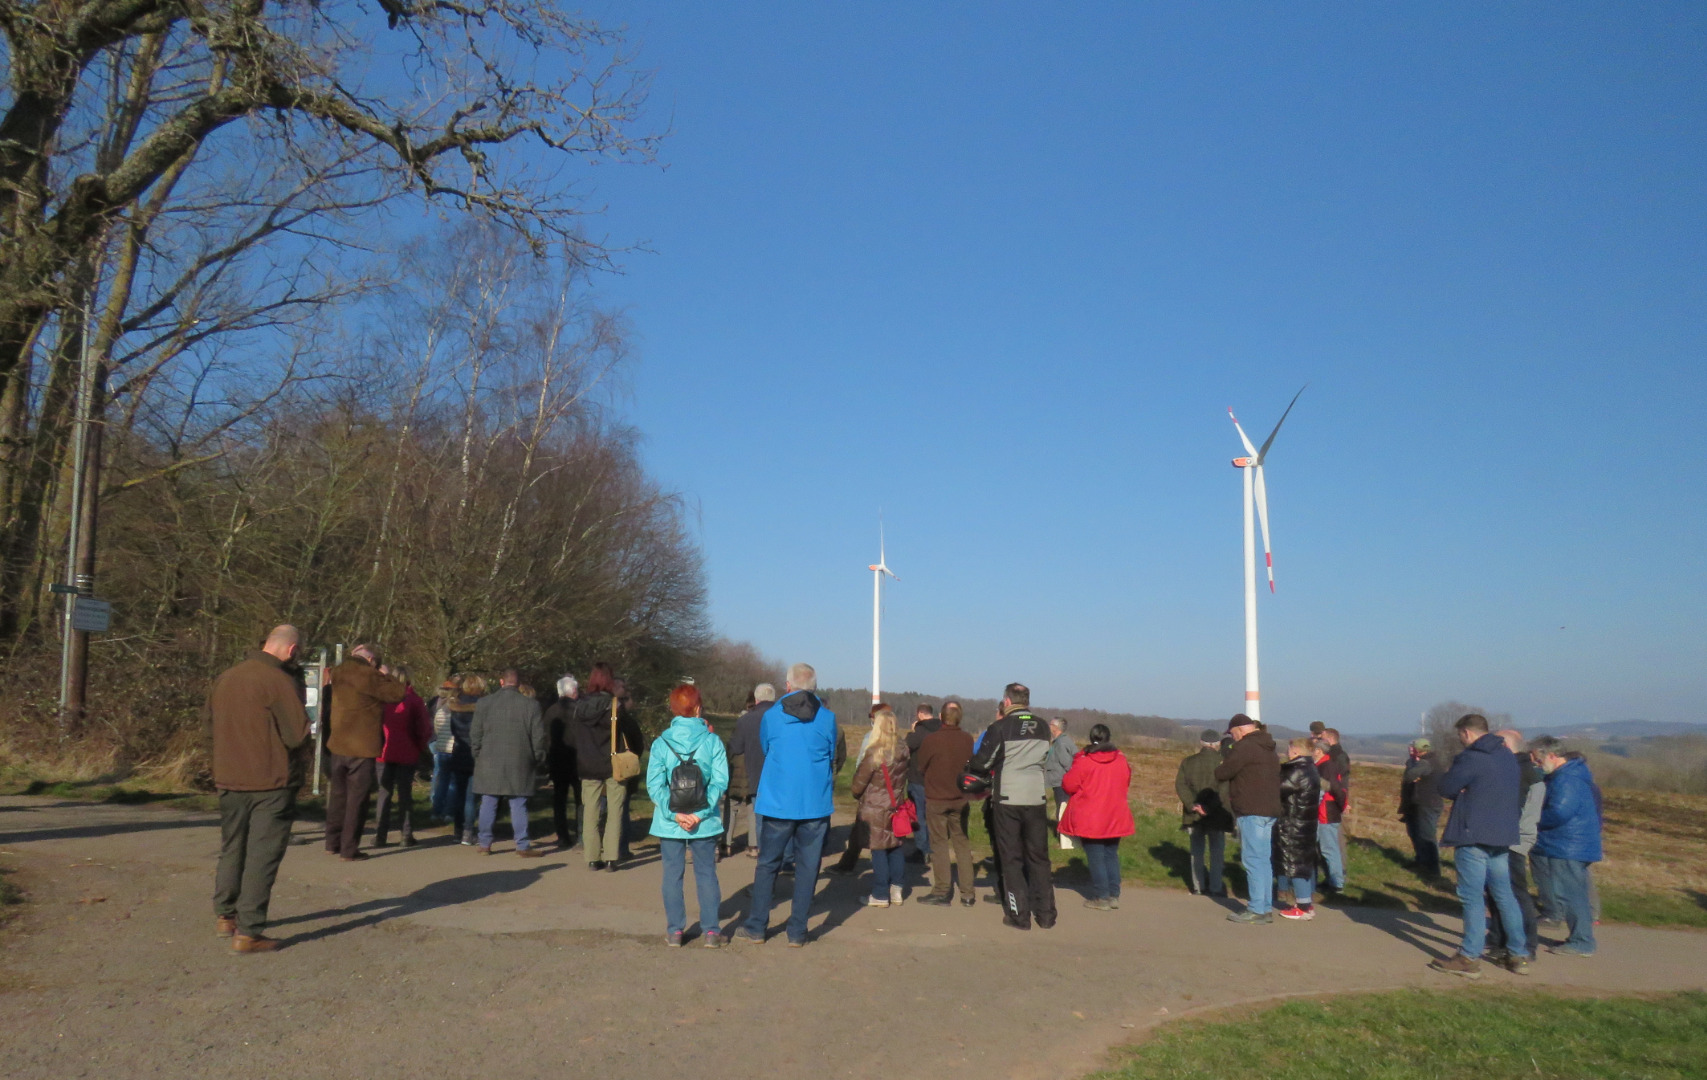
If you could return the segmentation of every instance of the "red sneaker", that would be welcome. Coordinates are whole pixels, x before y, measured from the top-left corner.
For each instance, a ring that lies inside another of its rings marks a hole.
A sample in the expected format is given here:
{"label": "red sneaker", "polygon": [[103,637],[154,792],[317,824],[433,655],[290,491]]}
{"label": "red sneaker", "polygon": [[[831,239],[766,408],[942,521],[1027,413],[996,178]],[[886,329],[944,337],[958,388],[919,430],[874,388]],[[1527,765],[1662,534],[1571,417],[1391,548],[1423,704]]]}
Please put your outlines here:
{"label": "red sneaker", "polygon": [[1287,909],[1277,911],[1278,915],[1283,918],[1293,920],[1309,920],[1313,919],[1315,914],[1313,910],[1306,910],[1295,906]]}

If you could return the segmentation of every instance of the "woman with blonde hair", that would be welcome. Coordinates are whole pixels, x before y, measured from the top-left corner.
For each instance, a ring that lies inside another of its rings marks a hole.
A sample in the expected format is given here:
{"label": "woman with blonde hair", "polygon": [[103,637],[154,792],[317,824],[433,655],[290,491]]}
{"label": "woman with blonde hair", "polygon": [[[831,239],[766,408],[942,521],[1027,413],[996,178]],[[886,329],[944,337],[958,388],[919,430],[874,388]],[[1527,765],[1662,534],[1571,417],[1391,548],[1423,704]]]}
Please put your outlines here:
{"label": "woman with blonde hair", "polygon": [[478,700],[488,691],[487,679],[477,674],[467,674],[461,677],[456,698],[448,706],[451,741],[449,765],[452,775],[446,800],[452,814],[453,836],[459,836],[463,846],[474,846],[476,839],[476,805],[471,780],[475,764],[470,738],[473,715]]}
{"label": "woman with blonde hair", "polygon": [[908,747],[898,736],[896,716],[892,708],[883,704],[874,711],[869,742],[856,769],[850,791],[858,803],[858,819],[865,826],[873,869],[873,888],[869,897],[862,898],[862,902],[872,907],[899,905],[904,901],[903,881],[905,864],[900,838],[895,835],[891,822],[892,815],[908,800],[907,777]]}

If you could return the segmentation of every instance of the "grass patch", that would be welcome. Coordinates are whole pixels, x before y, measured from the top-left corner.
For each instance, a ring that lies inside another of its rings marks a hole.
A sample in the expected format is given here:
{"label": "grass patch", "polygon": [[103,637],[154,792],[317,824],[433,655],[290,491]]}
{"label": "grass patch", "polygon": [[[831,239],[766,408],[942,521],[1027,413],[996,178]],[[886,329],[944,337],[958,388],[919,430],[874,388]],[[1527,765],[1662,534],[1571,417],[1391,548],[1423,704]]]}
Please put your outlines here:
{"label": "grass patch", "polygon": [[26,898],[24,892],[9,877],[15,872],[10,868],[0,866],[0,927],[6,925],[18,912]]}
{"label": "grass patch", "polygon": [[1601,887],[1602,921],[1657,927],[1679,927],[1707,928],[1707,893],[1670,891],[1666,892],[1636,891],[1619,888]]}
{"label": "grass patch", "polygon": [[1092,1080],[1320,1080],[1334,1076],[1373,1080],[1493,1080],[1522,1077],[1666,1080],[1699,1077],[1707,1054],[1707,994],[1693,993],[1633,998],[1568,998],[1495,991],[1403,991],[1284,1003],[1251,1016],[1183,1022],[1165,1027],[1152,1040],[1120,1052],[1121,1063]]}

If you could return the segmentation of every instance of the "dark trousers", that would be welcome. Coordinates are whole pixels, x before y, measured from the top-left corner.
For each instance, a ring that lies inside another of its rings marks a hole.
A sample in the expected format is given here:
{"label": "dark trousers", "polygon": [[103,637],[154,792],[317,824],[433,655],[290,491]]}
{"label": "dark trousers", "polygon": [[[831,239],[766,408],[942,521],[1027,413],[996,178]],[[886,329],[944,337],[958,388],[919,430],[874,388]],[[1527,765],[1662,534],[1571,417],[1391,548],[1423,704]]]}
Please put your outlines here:
{"label": "dark trousers", "polygon": [[1440,855],[1438,843],[1438,823],[1441,811],[1437,809],[1413,809],[1406,821],[1407,831],[1413,847],[1417,872],[1430,876],[1440,876]]}
{"label": "dark trousers", "polygon": [[413,840],[412,803],[412,786],[416,770],[414,766],[386,762],[379,765],[379,792],[377,800],[377,820],[375,840],[377,844],[384,844],[389,833],[394,799],[399,820],[399,832],[405,841]]}
{"label": "dark trousers", "polygon": [[913,783],[909,782],[909,795],[914,804],[920,828],[916,830],[913,838],[916,850],[927,859],[931,856],[931,837],[927,826],[927,803],[923,783]]}
{"label": "dark trousers", "polygon": [[934,803],[925,822],[931,841],[933,892],[945,898],[953,893],[952,865],[958,864],[962,898],[974,897],[975,872],[967,830],[968,818],[968,807],[964,802],[959,807]]}
{"label": "dark trousers", "polygon": [[214,898],[215,915],[237,918],[239,933],[249,937],[261,934],[266,925],[271,890],[288,844],[295,805],[295,789],[286,788],[254,792],[220,791],[218,803],[221,827],[221,849],[216,871]]}
{"label": "dark trousers", "polygon": [[[1539,912],[1529,889],[1528,859],[1514,852],[1509,859],[1509,874],[1511,889],[1522,913],[1524,944],[1520,943],[1519,951],[1532,958],[1537,956]],[[1500,919],[1491,891],[1485,890],[1489,915],[1489,949],[1508,950],[1507,929]]]}
{"label": "dark trousers", "polygon": [[1527,860],[1537,889],[1539,917],[1550,921],[1564,919],[1552,885],[1549,863],[1547,859],[1531,852]]}
{"label": "dark trousers", "polygon": [[993,808],[994,838],[1002,880],[1002,897],[1008,916],[1028,926],[1034,917],[1045,926],[1052,924],[1057,916],[1049,856],[1050,832],[1046,809],[1042,804],[1024,805],[998,804]]}
{"label": "dark trousers", "polygon": [[567,813],[569,804],[573,801],[576,807],[576,822],[578,827],[582,818],[580,788],[574,769],[565,770],[554,765],[551,771],[553,791],[553,823],[558,844],[563,847],[574,846],[576,834],[570,827]]}
{"label": "dark trousers", "polygon": [[351,757],[333,754],[330,758],[329,783],[326,811],[325,845],[327,850],[347,858],[353,857],[358,849],[367,810],[368,796],[375,780],[375,759]]}

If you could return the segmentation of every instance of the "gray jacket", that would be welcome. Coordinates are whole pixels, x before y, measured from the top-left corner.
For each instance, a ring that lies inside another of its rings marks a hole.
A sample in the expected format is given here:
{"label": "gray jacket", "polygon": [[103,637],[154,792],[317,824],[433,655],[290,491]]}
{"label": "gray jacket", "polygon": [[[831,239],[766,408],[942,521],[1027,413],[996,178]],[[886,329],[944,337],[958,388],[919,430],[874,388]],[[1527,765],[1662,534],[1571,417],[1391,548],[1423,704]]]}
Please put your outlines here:
{"label": "gray jacket", "polygon": [[1079,748],[1071,736],[1065,732],[1051,742],[1045,764],[1045,785],[1052,790],[1061,787],[1065,775],[1071,767]]}
{"label": "gray jacket", "polygon": [[1539,825],[1546,793],[1546,783],[1535,781],[1528,784],[1519,820],[1520,843],[1510,850],[1517,854],[1527,856],[1538,837]]}
{"label": "gray jacket", "polygon": [[538,767],[546,761],[549,749],[547,732],[539,704],[509,686],[479,699],[470,728],[470,742],[475,758],[472,788],[476,794],[502,796],[531,796],[536,789]]}

